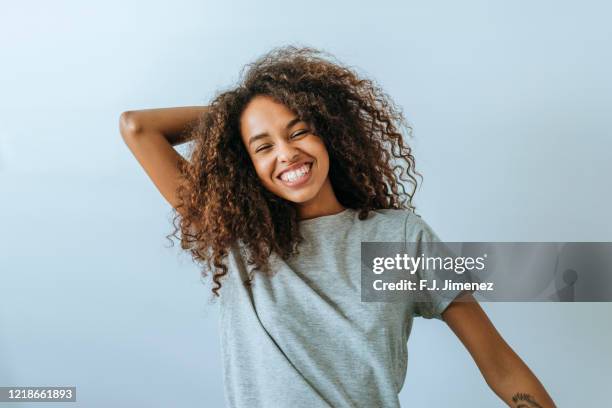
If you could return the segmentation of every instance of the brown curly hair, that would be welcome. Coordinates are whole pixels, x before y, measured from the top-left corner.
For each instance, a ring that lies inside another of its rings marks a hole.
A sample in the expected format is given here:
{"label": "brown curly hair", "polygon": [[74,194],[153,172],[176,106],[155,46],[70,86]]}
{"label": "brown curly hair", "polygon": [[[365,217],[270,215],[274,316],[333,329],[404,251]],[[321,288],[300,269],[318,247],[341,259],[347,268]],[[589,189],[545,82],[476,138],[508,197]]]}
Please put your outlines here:
{"label": "brown curly hair", "polygon": [[[298,252],[298,245],[303,239],[299,230],[297,210],[292,203],[271,193],[263,187],[241,138],[239,122],[241,114],[251,99],[258,95],[268,96],[285,105],[314,129],[314,133],[323,139],[330,158],[329,178],[338,201],[345,207],[359,210],[359,219],[366,219],[370,210],[407,208],[414,210],[412,199],[417,186],[415,163],[410,147],[404,144],[400,130],[406,130],[411,137],[411,128],[392,100],[371,80],[363,78],[328,54],[309,47],[286,46],[276,48],[245,67],[241,72],[239,85],[216,95],[207,111],[190,131],[193,144],[187,160],[180,170],[182,177],[177,193],[182,214],[175,211],[173,222],[175,229],[167,238],[181,231],[181,248],[190,251],[193,260],[207,265],[202,271],[203,278],[212,270],[213,294],[218,297],[222,279],[229,271],[223,261],[233,243],[240,242],[248,252],[248,265],[254,265],[245,284],[249,285],[256,271],[269,273],[268,258],[273,251],[283,259],[287,259]],[[413,186],[408,193],[402,180]]]}

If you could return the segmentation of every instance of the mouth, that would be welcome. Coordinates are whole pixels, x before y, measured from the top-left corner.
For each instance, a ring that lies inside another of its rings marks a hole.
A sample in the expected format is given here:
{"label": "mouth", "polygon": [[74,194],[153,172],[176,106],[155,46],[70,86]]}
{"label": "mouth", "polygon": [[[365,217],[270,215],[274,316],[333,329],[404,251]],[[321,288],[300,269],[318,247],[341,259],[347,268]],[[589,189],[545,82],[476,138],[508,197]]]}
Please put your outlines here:
{"label": "mouth", "polygon": [[313,162],[306,162],[301,166],[294,170],[284,172],[276,177],[283,185],[294,188],[302,186],[310,180],[312,174],[312,170]]}

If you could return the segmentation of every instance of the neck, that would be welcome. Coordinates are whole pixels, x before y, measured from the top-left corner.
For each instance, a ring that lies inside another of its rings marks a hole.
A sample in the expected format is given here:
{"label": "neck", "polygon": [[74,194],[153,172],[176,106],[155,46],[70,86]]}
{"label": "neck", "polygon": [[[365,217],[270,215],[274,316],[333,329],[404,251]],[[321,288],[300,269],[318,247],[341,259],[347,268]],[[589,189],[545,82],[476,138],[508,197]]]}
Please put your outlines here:
{"label": "neck", "polygon": [[306,202],[296,204],[298,212],[298,216],[300,220],[304,220],[338,213],[346,209],[337,199],[328,177],[317,195],[312,199]]}

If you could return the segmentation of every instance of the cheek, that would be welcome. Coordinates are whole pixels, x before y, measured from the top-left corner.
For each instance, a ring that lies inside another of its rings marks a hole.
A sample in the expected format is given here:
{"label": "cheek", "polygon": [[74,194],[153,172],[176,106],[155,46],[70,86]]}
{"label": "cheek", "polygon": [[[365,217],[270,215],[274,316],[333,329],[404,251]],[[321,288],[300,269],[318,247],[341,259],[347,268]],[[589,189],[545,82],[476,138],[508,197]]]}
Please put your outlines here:
{"label": "cheek", "polygon": [[270,178],[273,173],[274,169],[272,164],[270,160],[262,160],[260,159],[253,162],[257,175],[259,179],[266,183],[270,182]]}
{"label": "cheek", "polygon": [[324,144],[322,142],[318,147],[316,155],[317,159],[319,163],[322,168],[327,169],[329,168],[329,156]]}

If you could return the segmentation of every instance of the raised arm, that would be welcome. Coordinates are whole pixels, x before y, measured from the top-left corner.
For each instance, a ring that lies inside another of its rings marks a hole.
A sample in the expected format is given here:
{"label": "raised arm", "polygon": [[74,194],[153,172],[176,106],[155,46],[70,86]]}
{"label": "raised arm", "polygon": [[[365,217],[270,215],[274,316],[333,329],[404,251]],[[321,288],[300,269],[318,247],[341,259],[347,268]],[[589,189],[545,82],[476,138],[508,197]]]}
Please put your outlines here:
{"label": "raised arm", "polygon": [[122,113],[120,117],[120,132],[124,141],[146,173],[166,200],[176,209],[178,203],[176,192],[180,177],[179,165],[185,164],[185,160],[173,147],[189,140],[190,130],[207,110],[207,106],[189,106],[187,107],[180,107],[127,111]]}

